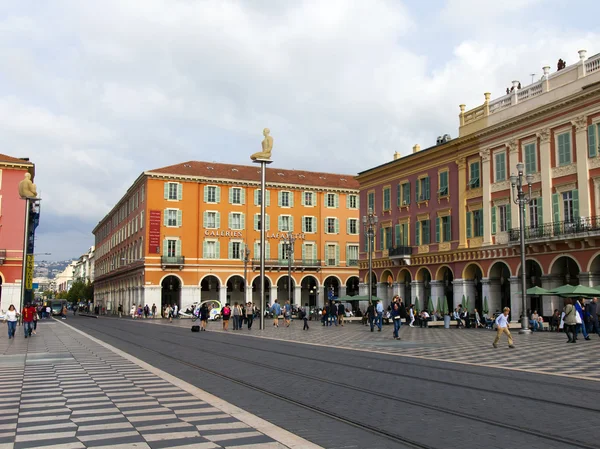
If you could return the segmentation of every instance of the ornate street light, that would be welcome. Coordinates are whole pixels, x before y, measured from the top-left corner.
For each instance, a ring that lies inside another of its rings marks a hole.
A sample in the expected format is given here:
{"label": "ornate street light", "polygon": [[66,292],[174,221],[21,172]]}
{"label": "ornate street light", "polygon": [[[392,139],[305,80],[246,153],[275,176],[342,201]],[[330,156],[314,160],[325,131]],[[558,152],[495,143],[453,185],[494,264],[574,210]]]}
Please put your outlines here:
{"label": "ornate street light", "polygon": [[288,233],[288,234],[281,237],[281,239],[288,263],[288,300],[293,306],[292,293],[292,288],[291,271],[294,249],[295,238],[292,233]]}
{"label": "ornate street light", "polygon": [[373,241],[375,233],[375,229],[377,225],[378,221],[378,217],[374,214],[372,209],[370,207],[367,214],[369,215],[363,216],[363,223],[365,235],[367,239],[368,245],[368,276],[369,293],[368,291],[369,304],[373,303],[372,302],[372,263]]}
{"label": "ornate street light", "polygon": [[243,258],[244,264],[244,289],[245,303],[249,302],[248,301],[247,276],[247,266],[249,262],[250,250],[247,244],[244,244],[244,260]]}
{"label": "ornate street light", "polygon": [[533,177],[530,173],[525,176],[526,182],[528,186],[528,191],[526,194],[523,189],[524,185],[524,164],[520,161],[517,165],[518,175],[511,175],[510,179],[512,184],[513,198],[514,203],[518,205],[519,209],[519,224],[521,260],[521,281],[522,309],[521,322],[522,326],[518,334],[526,334],[530,333],[528,319],[526,311],[526,287],[525,232],[524,214],[525,210],[525,206],[531,203]]}

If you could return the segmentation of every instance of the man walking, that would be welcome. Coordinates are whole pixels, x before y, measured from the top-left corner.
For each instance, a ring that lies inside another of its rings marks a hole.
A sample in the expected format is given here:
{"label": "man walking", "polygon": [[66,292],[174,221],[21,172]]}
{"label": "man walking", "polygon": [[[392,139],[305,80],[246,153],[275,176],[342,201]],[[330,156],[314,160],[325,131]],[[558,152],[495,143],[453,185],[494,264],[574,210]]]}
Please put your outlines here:
{"label": "man walking", "polygon": [[248,302],[245,307],[245,315],[246,317],[248,330],[250,330],[252,326],[253,322],[253,314],[254,316],[253,304],[250,302]]}
{"label": "man walking", "polygon": [[277,300],[276,298],[271,308],[271,312],[273,315],[273,325],[274,327],[278,327],[278,318],[281,313],[281,307],[278,302],[278,298]]}
{"label": "man walking", "polygon": [[384,310],[383,307],[382,302],[380,299],[377,303],[376,309],[377,315],[377,322],[378,332],[381,332],[382,328],[383,320],[383,314]]}
{"label": "man walking", "polygon": [[22,319],[23,323],[24,337],[26,338],[32,334],[33,328],[33,319],[34,319],[33,315],[36,309],[32,308],[28,302],[22,310]]}
{"label": "man walking", "polygon": [[370,302],[367,309],[366,313],[370,327],[370,331],[372,332],[374,331],[375,313],[375,309],[374,305]]}
{"label": "man walking", "polygon": [[588,315],[590,323],[590,333],[594,332],[600,336],[600,331],[598,318],[597,311],[597,306],[598,298],[594,297],[592,301],[586,305],[586,311]]}
{"label": "man walking", "polygon": [[157,307],[156,306],[154,302],[151,309],[152,315],[153,320],[155,318],[156,318]]}
{"label": "man walking", "polygon": [[344,324],[345,308],[345,307],[343,303],[339,302],[338,302],[337,306],[338,324],[340,324],[343,328]]}
{"label": "man walking", "polygon": [[308,324],[309,314],[309,304],[305,302],[305,306],[303,310],[302,311],[302,318],[304,323],[303,330],[308,330],[309,328]]}
{"label": "man walking", "polygon": [[119,304],[118,307],[118,315],[120,319],[122,316],[123,308],[122,304]]}
{"label": "man walking", "polygon": [[497,330],[497,334],[495,339],[493,343],[493,347],[497,349],[497,344],[500,338],[503,333],[507,335],[508,341],[508,348],[514,348],[512,336],[509,330],[508,316],[510,311],[509,307],[505,307],[502,314],[499,315],[496,319]]}

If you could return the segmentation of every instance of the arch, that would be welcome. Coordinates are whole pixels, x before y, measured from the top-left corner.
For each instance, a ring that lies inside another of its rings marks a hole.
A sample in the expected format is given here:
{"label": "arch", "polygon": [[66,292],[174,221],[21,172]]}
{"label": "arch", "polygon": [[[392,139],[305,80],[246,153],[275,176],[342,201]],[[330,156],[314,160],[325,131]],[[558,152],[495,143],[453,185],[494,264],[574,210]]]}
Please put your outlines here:
{"label": "arch", "polygon": [[352,275],[347,278],[345,283],[346,289],[346,296],[355,296],[359,294],[359,286],[360,278],[356,275]]}
{"label": "arch", "polygon": [[495,278],[493,277],[500,278],[500,272],[497,277],[493,274],[498,272],[498,269],[502,270],[501,266],[503,265],[507,270],[510,278],[513,275],[511,271],[509,263],[503,259],[499,259],[499,260],[494,261],[490,266],[487,277],[490,278]]}
{"label": "arch", "polygon": [[325,284],[327,280],[334,277],[341,286],[342,282],[338,275],[332,274],[330,274],[324,279],[323,284]]}
{"label": "arch", "polygon": [[[260,275],[258,275],[249,280],[249,285],[254,285],[255,281],[258,284],[260,277]],[[267,275],[265,275],[265,282],[268,283],[268,287],[270,288],[273,284],[274,286],[272,279]]]}
{"label": "arch", "polygon": [[581,272],[581,268],[578,261],[573,257],[569,255],[565,254],[560,254],[562,255],[558,255],[550,262],[549,267],[548,273],[551,274],[560,274],[562,273],[557,273],[559,264],[557,263],[560,259],[564,258],[569,259],[574,262],[579,272]]}
{"label": "arch", "polygon": [[[592,273],[596,273],[600,272],[600,251],[598,251],[591,257],[587,267],[587,272]],[[0,275],[1,277],[1,272]]]}
{"label": "arch", "polygon": [[[277,294],[278,298],[282,304],[286,301],[290,301],[290,304],[294,304],[295,296],[295,291],[296,281],[293,276],[289,276],[286,274],[277,278],[275,285],[277,289]],[[289,281],[291,278],[291,287]]]}
{"label": "arch", "polygon": [[179,279],[180,285],[183,287],[185,285],[182,278],[178,275],[173,273],[166,273],[161,279],[159,283],[159,285],[162,285],[163,282],[167,277],[172,276],[173,276]]}
{"label": "arch", "polygon": [[415,276],[415,280],[418,281],[424,281],[427,273],[428,275],[429,273],[429,280],[431,280],[431,271],[425,266],[421,266],[417,271]]}
{"label": "arch", "polygon": [[307,274],[303,276],[302,276],[299,283],[302,285],[305,283],[304,280],[309,278],[314,279],[315,282],[317,287],[320,287],[320,283],[318,278],[315,276],[311,274]]}
{"label": "arch", "polygon": [[5,278],[2,272],[0,270],[0,284],[4,284],[5,282]]}
{"label": "arch", "polygon": [[[241,277],[243,280],[243,275],[237,274],[235,273],[228,276],[223,283],[223,285],[227,285],[227,283],[235,277]],[[212,276],[216,276],[218,279],[218,276],[214,275]],[[220,279],[219,280],[220,282]]]}
{"label": "arch", "polygon": [[216,274],[208,273],[206,274],[200,278],[198,285],[201,285],[204,280],[208,277],[213,277],[215,278],[219,281],[219,285],[223,285],[223,283],[221,279]]}
{"label": "arch", "polygon": [[[377,275],[375,271],[372,271],[372,277],[371,275],[372,281],[375,285],[377,282]],[[367,284],[369,283],[368,271],[365,275],[364,279],[364,283]]]}
{"label": "arch", "polygon": [[412,281],[412,274],[409,269],[405,268],[402,268],[399,272],[397,278],[397,282],[400,283],[401,283],[405,282],[407,275],[410,281],[411,279]]}
{"label": "arch", "polygon": [[[530,265],[530,262],[536,264],[540,271],[542,276],[544,274],[543,267],[542,263],[536,258],[534,257],[527,257],[526,260],[526,267]],[[518,264],[516,269],[517,275],[521,275],[521,263],[519,259],[519,264]]]}
{"label": "arch", "polygon": [[477,262],[469,262],[464,268],[461,275],[462,279],[472,279],[476,276],[477,272],[477,269],[479,269],[481,275],[483,275],[484,271],[481,265]]}
{"label": "arch", "polygon": [[383,271],[381,275],[380,281],[386,283],[394,283],[394,277],[392,272],[388,269],[387,269]]}
{"label": "arch", "polygon": [[339,297],[339,293],[341,285],[341,281],[339,277],[335,275],[329,275],[324,279],[323,284],[325,288],[325,297],[330,300],[330,293],[334,297]]}
{"label": "arch", "polygon": [[449,266],[444,264],[440,266],[436,272],[435,276],[435,280],[439,281],[443,281],[444,279],[445,272],[446,270],[450,272],[453,278],[454,274],[452,268]]}
{"label": "arch", "polygon": [[[161,288],[161,302],[163,306],[167,304],[176,304],[181,311],[181,293],[183,284],[179,276],[171,274],[164,277],[160,284]],[[131,297],[131,291],[128,286],[128,296]],[[177,285],[171,282],[173,279],[177,281]],[[171,280],[167,286],[167,280]],[[134,300],[138,298],[134,298]]]}

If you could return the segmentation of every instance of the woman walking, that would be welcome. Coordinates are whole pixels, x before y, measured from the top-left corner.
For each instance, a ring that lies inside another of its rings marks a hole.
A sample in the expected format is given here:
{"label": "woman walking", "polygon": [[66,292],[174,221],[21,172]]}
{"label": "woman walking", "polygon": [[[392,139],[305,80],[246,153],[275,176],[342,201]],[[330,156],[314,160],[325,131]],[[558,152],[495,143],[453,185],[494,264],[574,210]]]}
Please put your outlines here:
{"label": "woman walking", "polygon": [[409,313],[410,321],[409,325],[410,327],[414,327],[413,324],[415,320],[414,307],[412,304],[409,309]]}
{"label": "woman walking", "polygon": [[565,299],[564,318],[564,326],[568,339],[567,343],[576,343],[576,332],[577,318],[576,316],[577,312],[575,308],[572,303],[570,298]]}
{"label": "woman walking", "polygon": [[12,303],[9,307],[4,319],[8,325],[8,339],[14,338],[15,334],[18,316],[20,315]]}
{"label": "woman walking", "polygon": [[393,335],[394,339],[399,340],[400,340],[399,333],[399,332],[401,325],[401,319],[399,303],[394,301],[391,312],[391,317],[393,322],[394,328]]}
{"label": "woman walking", "polygon": [[233,329],[235,330],[239,330],[240,328],[241,309],[238,304],[237,302],[234,303],[233,312]]}
{"label": "woman walking", "polygon": [[201,330],[202,331],[206,331],[207,323],[209,316],[209,312],[208,305],[205,303],[201,305],[200,310]]}
{"label": "woman walking", "polygon": [[231,314],[231,309],[229,306],[229,304],[225,304],[222,311],[223,326],[223,330],[227,331],[228,330],[229,322]]}

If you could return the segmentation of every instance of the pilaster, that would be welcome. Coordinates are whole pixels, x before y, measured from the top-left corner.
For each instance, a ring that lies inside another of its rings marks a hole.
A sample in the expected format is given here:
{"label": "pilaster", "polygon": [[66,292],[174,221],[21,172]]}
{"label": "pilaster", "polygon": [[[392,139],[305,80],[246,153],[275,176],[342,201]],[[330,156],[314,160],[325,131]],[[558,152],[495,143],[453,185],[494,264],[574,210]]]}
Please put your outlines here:
{"label": "pilaster", "polygon": [[543,211],[543,223],[547,224],[552,222],[552,182],[550,133],[549,129],[545,128],[536,133],[539,140],[540,167],[541,185],[542,194],[541,192]]}
{"label": "pilaster", "polygon": [[458,249],[467,248],[466,231],[466,157],[461,157],[456,162],[458,169],[458,208],[459,220],[458,218],[459,226],[459,242]]}
{"label": "pilaster", "polygon": [[388,298],[388,290],[389,288],[387,283],[383,282],[381,283],[377,283],[377,294],[376,296],[381,299],[385,307],[389,303],[391,298]]}
{"label": "pilaster", "polygon": [[[562,311],[564,304],[564,300],[557,296],[545,296],[543,303],[543,315],[548,316],[552,314],[555,309]],[[544,275],[541,277],[542,287],[548,291],[561,286],[564,284],[564,280],[562,276],[550,275]]]}
{"label": "pilaster", "polygon": [[[304,304],[302,304],[302,289],[301,285],[295,285],[294,287],[293,296],[293,300],[294,300],[292,304],[298,306],[304,306]],[[340,287],[343,289],[343,293],[344,294],[340,293],[340,296],[345,296],[345,292],[346,288],[344,287]],[[341,292],[342,290],[339,291]]]}
{"label": "pilaster", "polygon": [[588,160],[587,124],[587,116],[580,116],[571,122],[576,129],[575,136],[575,140],[577,160],[577,179],[579,198],[579,213],[581,217],[587,217],[591,216],[590,209],[589,167]]}
{"label": "pilaster", "polygon": [[368,296],[368,291],[369,287],[368,284],[364,283],[360,283],[359,286],[359,295],[362,296]]}
{"label": "pilaster", "polygon": [[219,287],[219,301],[221,304],[221,306],[224,306],[227,302],[227,286],[225,285],[223,285]]}
{"label": "pilaster", "polygon": [[423,297],[424,293],[424,286],[422,281],[415,280],[411,282],[411,288],[412,304],[415,304],[417,297],[419,301],[419,306],[421,311],[426,304],[425,298]]}
{"label": "pilaster", "polygon": [[444,281],[433,280],[430,282],[431,288],[431,294],[432,300],[434,303],[434,307],[437,308],[438,303],[438,299],[442,301],[444,297]]}
{"label": "pilaster", "polygon": [[488,310],[489,314],[492,315],[495,309],[492,307],[491,294],[491,280],[488,278],[481,278],[482,290],[482,310],[478,312],[483,316],[483,311],[485,307],[486,300],[487,298]]}
{"label": "pilaster", "polygon": [[[507,177],[516,172],[516,166],[520,161],[518,149],[518,143],[514,140],[506,144],[508,156],[508,166],[506,170],[507,174]],[[519,205],[512,201],[512,192],[509,192],[510,203],[511,217],[511,227],[515,228],[519,227]],[[517,89],[515,89],[516,94]]]}
{"label": "pilaster", "polygon": [[455,279],[453,282],[453,302],[452,309],[455,309],[460,304],[462,304],[462,300],[463,294],[466,298],[467,294],[467,281],[463,279]]}
{"label": "pilaster", "polygon": [[511,306],[510,305],[511,310],[510,314],[511,322],[515,322],[519,321],[522,311],[521,281],[521,278],[517,276],[511,276],[509,279],[510,284]]}
{"label": "pilaster", "polygon": [[[484,149],[480,152],[481,161],[480,180],[480,184],[482,187],[482,202],[484,210],[488,211],[491,206],[491,190],[490,167],[490,148]],[[492,243],[491,224],[491,214],[488,213],[484,213],[484,226],[483,245],[489,245]]]}

